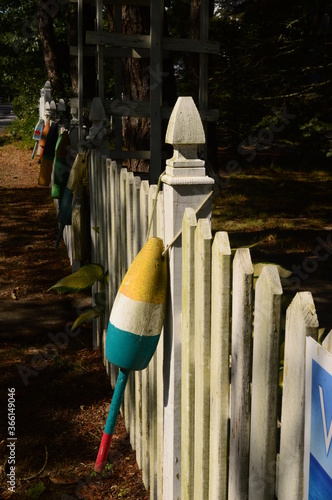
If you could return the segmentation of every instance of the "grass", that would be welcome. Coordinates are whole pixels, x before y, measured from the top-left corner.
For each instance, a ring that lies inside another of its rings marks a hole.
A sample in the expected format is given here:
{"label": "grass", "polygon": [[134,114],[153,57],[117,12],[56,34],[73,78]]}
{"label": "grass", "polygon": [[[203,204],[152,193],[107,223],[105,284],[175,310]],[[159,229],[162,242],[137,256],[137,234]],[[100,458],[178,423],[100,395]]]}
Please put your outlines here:
{"label": "grass", "polygon": [[35,126],[38,120],[38,113],[27,113],[27,115],[23,118],[17,118],[9,125],[5,128],[0,138],[0,147],[10,144],[14,143],[17,148],[22,149],[32,149],[35,142],[32,138]]}
{"label": "grass", "polygon": [[[212,225],[213,231],[223,230],[228,232],[231,241],[240,246],[259,242],[260,247],[271,250],[296,251],[309,251],[311,235],[312,231],[326,231],[331,229],[332,211],[331,199],[332,189],[332,170],[313,165],[309,170],[306,164],[291,163],[286,167],[272,162],[266,166],[258,165],[246,166],[237,172],[226,177],[221,168],[220,175],[221,181],[218,192],[213,201],[213,208]],[[292,241],[285,237],[285,233],[293,233]]]}

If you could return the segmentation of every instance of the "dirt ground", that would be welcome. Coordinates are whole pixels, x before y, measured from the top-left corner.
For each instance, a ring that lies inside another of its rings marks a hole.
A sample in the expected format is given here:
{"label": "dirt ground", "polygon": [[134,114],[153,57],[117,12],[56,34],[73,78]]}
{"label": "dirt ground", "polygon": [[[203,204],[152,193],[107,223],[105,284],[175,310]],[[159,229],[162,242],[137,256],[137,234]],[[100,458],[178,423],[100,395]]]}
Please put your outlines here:
{"label": "dirt ground", "polygon": [[[77,296],[56,294],[47,290],[58,280],[72,271],[63,242],[58,249],[54,248],[57,231],[55,208],[48,189],[37,186],[39,167],[36,159],[31,160],[31,151],[21,150],[13,145],[0,146],[0,413],[0,497],[63,499],[146,499],[149,495],[145,486],[120,415],[113,438],[107,471],[102,474],[94,475],[93,470],[112,395],[112,391],[99,352],[92,349],[92,328],[81,328],[80,333],[73,337],[70,327],[76,317],[80,302]],[[15,467],[15,494],[8,490],[12,463]],[[10,432],[14,432],[15,441],[9,441]],[[12,403],[14,399],[15,414]]]}

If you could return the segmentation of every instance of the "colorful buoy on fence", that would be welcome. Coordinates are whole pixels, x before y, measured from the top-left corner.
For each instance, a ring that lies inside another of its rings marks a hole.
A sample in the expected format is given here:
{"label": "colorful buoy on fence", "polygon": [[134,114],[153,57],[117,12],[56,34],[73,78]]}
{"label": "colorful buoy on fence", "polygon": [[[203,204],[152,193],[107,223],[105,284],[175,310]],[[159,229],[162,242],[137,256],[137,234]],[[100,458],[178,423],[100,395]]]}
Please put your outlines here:
{"label": "colorful buoy on fence", "polygon": [[150,238],[134,260],[127,272],[118,291],[110,316],[106,340],[106,356],[109,361],[120,368],[109,412],[95,465],[95,471],[100,472],[104,468],[129,374],[131,370],[141,370],[147,367],[156,349],[164,321],[166,305],[167,289],[167,266],[166,257],[162,255],[164,250],[164,246],[162,240],[158,238]]}

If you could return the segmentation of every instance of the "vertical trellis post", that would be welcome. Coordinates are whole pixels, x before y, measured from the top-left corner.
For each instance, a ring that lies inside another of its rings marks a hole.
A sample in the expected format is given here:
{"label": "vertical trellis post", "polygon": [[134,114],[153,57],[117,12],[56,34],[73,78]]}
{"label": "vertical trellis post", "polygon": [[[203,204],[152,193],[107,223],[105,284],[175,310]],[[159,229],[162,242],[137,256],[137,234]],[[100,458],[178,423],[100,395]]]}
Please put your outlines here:
{"label": "vertical trellis post", "polygon": [[150,149],[151,155],[149,176],[151,184],[157,183],[161,169],[161,144],[162,122],[161,118],[162,96],[162,81],[163,77],[162,70],[162,48],[163,26],[164,0],[159,0],[158,2],[154,1],[150,2],[151,23],[150,32],[151,45],[150,54],[150,68],[149,66],[150,78]]}
{"label": "vertical trellis post", "polygon": [[[166,173],[163,177],[164,187],[164,203],[167,208],[167,215],[165,219],[165,245],[171,243],[181,228],[185,208],[190,207],[196,209],[211,191],[213,180],[205,175],[204,162],[197,158],[197,145],[204,143],[205,139],[202,123],[196,107],[191,97],[179,97],[171,115],[166,135],[166,142],[174,145],[174,156],[166,162]],[[170,294],[168,301],[168,311],[165,323],[164,337],[164,423],[163,498],[171,500],[181,499],[181,331],[182,279],[181,275],[182,259],[181,237],[179,237],[169,250]],[[211,211],[211,202],[203,207],[201,215],[209,215]]]}
{"label": "vertical trellis post", "polygon": [[78,140],[80,143],[83,139],[83,72],[83,60],[84,56],[83,51],[83,6],[84,0],[78,0],[78,6],[77,10],[78,20],[78,27],[77,25],[78,33]]}

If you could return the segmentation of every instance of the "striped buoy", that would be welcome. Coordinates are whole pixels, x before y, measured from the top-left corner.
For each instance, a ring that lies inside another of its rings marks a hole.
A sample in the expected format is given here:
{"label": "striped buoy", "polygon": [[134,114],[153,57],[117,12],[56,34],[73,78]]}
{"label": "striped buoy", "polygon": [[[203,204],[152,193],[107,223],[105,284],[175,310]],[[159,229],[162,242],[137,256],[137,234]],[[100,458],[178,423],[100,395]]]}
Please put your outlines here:
{"label": "striped buoy", "polygon": [[95,466],[95,471],[99,472],[104,468],[129,374],[131,370],[141,370],[147,367],[156,349],[164,321],[166,305],[167,287],[167,266],[166,257],[162,255],[164,250],[164,246],[161,238],[150,238],[134,260],[127,272],[118,291],[110,316],[106,340],[106,356],[109,361],[120,368],[118,377]]}

